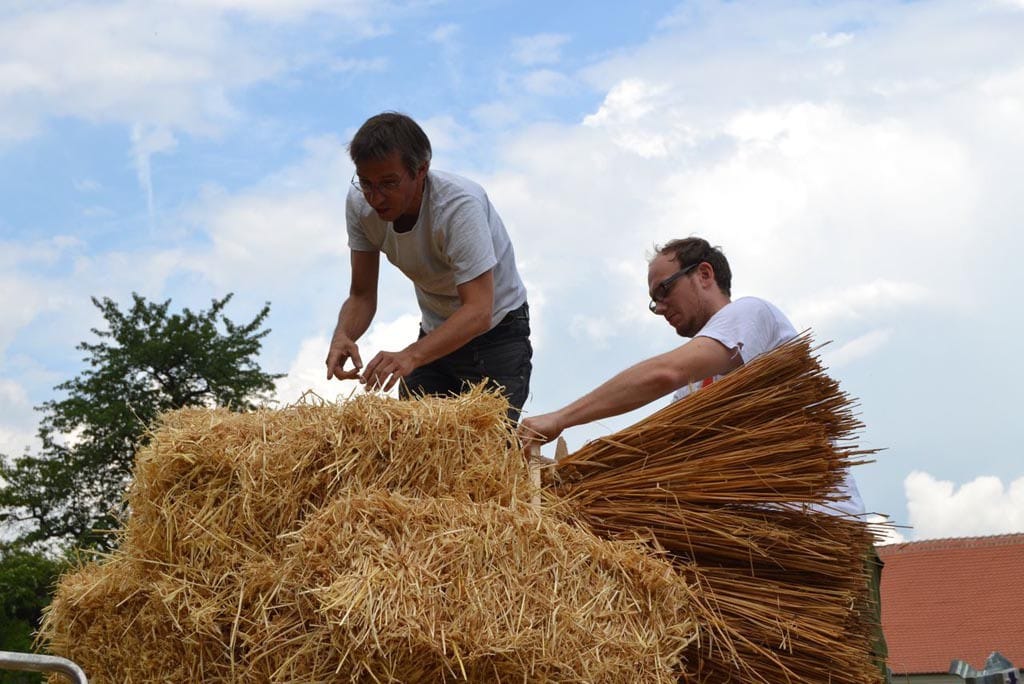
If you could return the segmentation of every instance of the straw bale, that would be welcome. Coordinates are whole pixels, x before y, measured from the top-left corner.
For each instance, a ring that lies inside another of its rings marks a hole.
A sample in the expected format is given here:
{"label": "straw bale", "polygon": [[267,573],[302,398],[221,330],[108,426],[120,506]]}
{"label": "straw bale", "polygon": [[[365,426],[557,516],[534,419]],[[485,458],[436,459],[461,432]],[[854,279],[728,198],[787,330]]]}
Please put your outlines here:
{"label": "straw bale", "polygon": [[[696,626],[689,612],[689,587],[668,561],[637,545],[604,541],[578,527],[559,521],[528,505],[507,507],[492,503],[477,504],[439,498],[413,499],[379,491],[333,501],[301,530],[289,552],[281,585],[305,588],[305,593],[289,598],[305,607],[288,611],[289,620],[253,621],[244,627],[246,641],[256,644],[287,644],[259,653],[260,674],[272,681],[329,681],[335,667],[352,681],[437,682],[444,681],[675,682],[679,654],[695,637]],[[324,653],[337,655],[325,663]]]}
{"label": "straw bale", "polygon": [[638,544],[605,540],[526,503],[511,506],[441,498],[410,498],[384,491],[368,490],[334,499],[291,536],[281,560],[255,555],[232,569],[163,568],[143,560],[117,557],[106,563],[88,565],[63,579],[44,626],[52,651],[76,660],[95,682],[199,681],[210,682],[440,682],[444,681],[675,682],[680,673],[680,655],[697,637],[690,586],[667,559]]}
{"label": "straw bale", "polygon": [[444,681],[673,682],[681,675],[680,656],[698,636],[689,585],[668,558],[637,542],[606,540],[568,519],[563,507],[532,485],[501,396],[479,390],[462,398],[399,401],[369,394],[335,406],[315,401],[281,409],[238,414],[218,409],[183,409],[163,416],[139,456],[121,545],[107,561],[85,565],[62,579],[40,634],[52,652],[75,659],[94,682],[431,682]]}
{"label": "straw bale", "polygon": [[[47,608],[42,631],[52,652],[72,660],[84,668],[91,682],[203,681],[204,664],[218,661],[221,644],[208,638],[209,611],[191,612],[185,609],[189,604],[204,605],[207,597],[194,597],[198,587],[183,584],[172,577],[163,577],[130,559],[116,557],[107,562],[87,564],[62,577],[52,602]],[[50,682],[66,681],[54,675]]]}
{"label": "straw bale", "polygon": [[222,409],[183,409],[163,415],[138,456],[128,501],[131,512],[126,528],[126,544],[140,557],[174,563],[223,565],[255,552],[274,553],[282,534],[295,530],[308,515],[342,492],[372,487],[423,497],[444,495],[460,499],[507,502],[515,498],[528,498],[535,493],[519,454],[509,447],[515,443],[513,428],[506,415],[507,405],[502,396],[479,389],[462,396],[402,401],[369,393],[335,405],[313,401],[282,409],[237,413]]}

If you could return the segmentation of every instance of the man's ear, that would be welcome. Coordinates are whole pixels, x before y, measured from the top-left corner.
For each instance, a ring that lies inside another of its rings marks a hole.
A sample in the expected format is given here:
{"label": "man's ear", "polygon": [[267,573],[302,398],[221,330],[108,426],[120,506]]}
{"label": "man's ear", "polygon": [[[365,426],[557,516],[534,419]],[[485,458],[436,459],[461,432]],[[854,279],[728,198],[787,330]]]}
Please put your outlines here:
{"label": "man's ear", "polygon": [[703,261],[698,265],[697,270],[698,276],[702,285],[707,286],[716,286],[715,275],[713,267],[709,262]]}

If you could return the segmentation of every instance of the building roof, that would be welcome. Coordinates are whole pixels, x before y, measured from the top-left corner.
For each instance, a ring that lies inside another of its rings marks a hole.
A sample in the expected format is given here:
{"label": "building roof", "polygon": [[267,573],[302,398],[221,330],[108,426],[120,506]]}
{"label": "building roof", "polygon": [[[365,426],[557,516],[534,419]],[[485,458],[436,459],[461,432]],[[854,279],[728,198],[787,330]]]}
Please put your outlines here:
{"label": "building roof", "polygon": [[995,536],[941,539],[878,546],[879,554],[885,564],[882,575],[882,621],[889,649],[889,667],[897,674],[947,673],[952,659],[963,660],[978,669],[983,668],[988,656],[997,650],[1017,667],[1024,667],[1024,533]]}

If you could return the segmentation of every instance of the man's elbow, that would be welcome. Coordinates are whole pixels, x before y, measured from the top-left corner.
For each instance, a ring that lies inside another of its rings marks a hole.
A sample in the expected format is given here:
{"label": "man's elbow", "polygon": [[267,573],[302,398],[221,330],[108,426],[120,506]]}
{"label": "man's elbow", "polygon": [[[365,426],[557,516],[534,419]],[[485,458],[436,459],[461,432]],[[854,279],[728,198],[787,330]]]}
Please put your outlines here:
{"label": "man's elbow", "polygon": [[473,332],[473,336],[475,337],[489,331],[491,327],[492,311],[490,308],[484,308],[474,308],[470,322],[470,326]]}
{"label": "man's elbow", "polygon": [[668,394],[691,382],[690,378],[675,368],[660,368],[654,370],[648,378],[649,386],[661,396]]}

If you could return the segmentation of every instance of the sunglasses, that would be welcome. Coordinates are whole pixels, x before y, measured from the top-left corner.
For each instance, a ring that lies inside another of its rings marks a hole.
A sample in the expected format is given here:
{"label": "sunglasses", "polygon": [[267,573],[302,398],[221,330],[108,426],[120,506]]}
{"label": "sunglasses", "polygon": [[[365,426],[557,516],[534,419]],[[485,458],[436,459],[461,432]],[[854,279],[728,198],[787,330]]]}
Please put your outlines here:
{"label": "sunglasses", "polygon": [[651,300],[648,308],[652,313],[656,313],[656,308],[659,303],[663,302],[670,292],[672,287],[677,280],[690,272],[698,266],[702,262],[698,262],[680,269],[654,287],[651,294]]}

